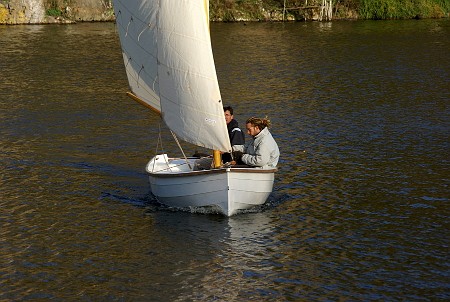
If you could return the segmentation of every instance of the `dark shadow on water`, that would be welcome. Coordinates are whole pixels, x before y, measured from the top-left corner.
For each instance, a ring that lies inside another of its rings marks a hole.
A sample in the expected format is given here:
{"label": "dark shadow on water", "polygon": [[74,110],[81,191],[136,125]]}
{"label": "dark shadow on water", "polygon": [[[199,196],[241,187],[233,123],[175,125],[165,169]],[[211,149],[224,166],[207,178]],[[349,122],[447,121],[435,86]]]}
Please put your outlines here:
{"label": "dark shadow on water", "polygon": [[101,200],[105,199],[117,201],[123,203],[129,204],[138,207],[145,207],[148,202],[147,197],[141,198],[133,198],[129,196],[125,196],[108,192],[103,192],[100,197]]}
{"label": "dark shadow on water", "polygon": [[[155,196],[150,192],[142,199],[140,199],[139,203],[131,203],[139,206],[143,206],[145,209],[144,214],[151,214],[157,212],[182,212],[201,215],[216,215],[225,217],[216,208],[210,207],[188,207],[182,208],[170,207],[163,204],[159,203]],[[291,199],[290,195],[284,193],[272,192],[265,203],[261,205],[255,206],[249,209],[244,210],[240,210],[236,215],[248,214],[255,213],[261,213],[269,211],[275,208],[286,201]],[[144,204],[140,204],[141,201]]]}

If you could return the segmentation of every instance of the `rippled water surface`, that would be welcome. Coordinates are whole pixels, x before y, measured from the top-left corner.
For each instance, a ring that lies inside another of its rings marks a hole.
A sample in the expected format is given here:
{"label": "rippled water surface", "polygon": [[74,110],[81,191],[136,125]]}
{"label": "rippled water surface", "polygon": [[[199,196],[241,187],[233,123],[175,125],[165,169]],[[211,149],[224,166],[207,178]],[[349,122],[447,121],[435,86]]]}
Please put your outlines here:
{"label": "rippled water surface", "polygon": [[[218,75],[224,102],[235,107],[235,116],[242,126],[248,116],[268,116],[273,122],[272,130],[282,154],[273,194],[264,206],[231,218],[210,214],[173,211],[159,206],[151,196],[144,166],[155,152],[159,121],[155,115],[126,97],[127,84],[117,34],[112,23],[91,23],[62,26],[0,26],[0,301],[36,300],[137,301],[431,301],[450,300],[448,219],[449,213],[449,176],[450,22],[446,20],[373,22],[212,24],[211,31]],[[171,153],[177,151],[174,143],[168,141],[164,147]],[[186,146],[188,154],[195,149],[191,146]]]}

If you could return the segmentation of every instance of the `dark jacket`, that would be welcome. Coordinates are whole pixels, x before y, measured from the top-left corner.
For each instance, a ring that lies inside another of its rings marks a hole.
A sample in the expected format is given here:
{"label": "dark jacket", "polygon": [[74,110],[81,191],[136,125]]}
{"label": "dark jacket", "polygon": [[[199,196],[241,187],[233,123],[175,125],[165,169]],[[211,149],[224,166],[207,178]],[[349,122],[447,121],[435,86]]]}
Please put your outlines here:
{"label": "dark jacket", "polygon": [[239,127],[238,122],[234,119],[232,119],[228,125],[227,123],[228,132],[230,140],[231,145],[243,145],[245,142],[245,138],[244,134],[240,128]]}
{"label": "dark jacket", "polygon": [[[228,125],[227,123],[228,132],[231,145],[244,145],[245,141],[245,137],[244,133],[239,127],[238,122],[234,119],[232,119]],[[232,160],[231,155],[230,153],[226,153],[222,154],[222,160],[224,163],[229,162]]]}

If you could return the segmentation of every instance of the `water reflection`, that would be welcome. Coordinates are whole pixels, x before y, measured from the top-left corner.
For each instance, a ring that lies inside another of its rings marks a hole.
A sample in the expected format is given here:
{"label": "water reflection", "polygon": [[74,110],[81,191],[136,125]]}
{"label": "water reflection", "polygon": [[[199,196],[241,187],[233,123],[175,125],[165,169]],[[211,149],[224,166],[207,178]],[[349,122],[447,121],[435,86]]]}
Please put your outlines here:
{"label": "water reflection", "polygon": [[[259,280],[265,276],[273,269],[273,264],[270,263],[268,245],[270,245],[272,232],[271,219],[262,212],[250,215],[243,215],[232,218],[224,218],[221,222],[215,221],[214,225],[208,224],[208,233],[203,233],[204,228],[198,228],[198,219],[195,227],[184,229],[195,233],[195,242],[199,242],[197,237],[204,238],[196,253],[195,261],[191,261],[192,272],[190,272],[190,278],[183,283],[183,288],[192,290],[192,292],[182,292],[176,301],[183,301],[193,299],[207,300],[214,299],[233,301],[240,301],[243,294],[254,291],[259,285]],[[201,274],[196,282],[192,282],[192,275],[199,272],[199,266],[207,269]],[[204,250],[215,251],[208,260],[203,257]],[[262,280],[261,287],[267,282]]]}

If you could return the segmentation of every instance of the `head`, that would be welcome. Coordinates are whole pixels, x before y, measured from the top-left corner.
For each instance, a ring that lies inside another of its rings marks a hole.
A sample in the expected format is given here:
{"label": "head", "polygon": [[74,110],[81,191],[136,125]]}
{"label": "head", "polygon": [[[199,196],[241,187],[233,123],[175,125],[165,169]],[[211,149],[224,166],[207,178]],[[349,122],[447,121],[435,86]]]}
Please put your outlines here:
{"label": "head", "polygon": [[257,135],[265,128],[270,126],[270,120],[266,118],[261,118],[251,117],[246,121],[246,125],[247,133],[253,137]]}
{"label": "head", "polygon": [[234,117],[233,114],[233,108],[230,106],[224,106],[223,109],[224,109],[225,119],[227,124],[229,124]]}

